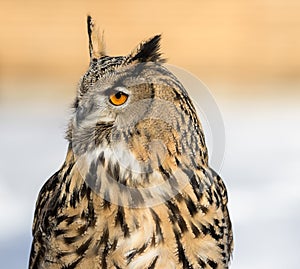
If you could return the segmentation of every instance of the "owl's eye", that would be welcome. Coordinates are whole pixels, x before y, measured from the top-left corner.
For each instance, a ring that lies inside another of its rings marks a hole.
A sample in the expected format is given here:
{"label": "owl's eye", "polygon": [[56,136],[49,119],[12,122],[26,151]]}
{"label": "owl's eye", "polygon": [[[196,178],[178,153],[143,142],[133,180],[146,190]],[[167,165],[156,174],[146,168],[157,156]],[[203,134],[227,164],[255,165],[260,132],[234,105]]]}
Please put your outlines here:
{"label": "owl's eye", "polygon": [[119,106],[123,104],[127,101],[128,97],[128,95],[123,92],[120,91],[115,93],[111,95],[110,95],[109,99],[112,104],[116,106]]}

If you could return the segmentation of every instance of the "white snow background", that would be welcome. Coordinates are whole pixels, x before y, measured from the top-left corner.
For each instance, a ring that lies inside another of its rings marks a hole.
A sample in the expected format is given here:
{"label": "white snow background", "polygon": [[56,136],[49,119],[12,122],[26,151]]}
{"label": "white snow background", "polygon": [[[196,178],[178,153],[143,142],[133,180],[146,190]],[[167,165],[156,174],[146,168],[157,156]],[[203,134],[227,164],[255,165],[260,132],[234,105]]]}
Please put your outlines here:
{"label": "white snow background", "polygon": [[[228,94],[225,88],[230,86],[217,86],[211,90],[223,116],[226,134],[226,153],[220,173],[226,184],[229,195],[229,209],[233,224],[235,245],[231,269],[280,269],[284,268],[299,269],[300,237],[299,229],[300,225],[300,102],[299,85],[274,85],[245,85],[245,95],[241,86],[238,94]],[[35,203],[39,191],[43,184],[61,165],[65,156],[67,145],[64,135],[70,112],[69,108],[73,96],[54,102],[55,98],[27,98],[12,100],[0,96],[0,250],[1,269],[18,269],[27,267],[31,241],[31,227]],[[259,94],[259,88],[270,88],[263,94]],[[251,94],[251,86],[257,94]]]}

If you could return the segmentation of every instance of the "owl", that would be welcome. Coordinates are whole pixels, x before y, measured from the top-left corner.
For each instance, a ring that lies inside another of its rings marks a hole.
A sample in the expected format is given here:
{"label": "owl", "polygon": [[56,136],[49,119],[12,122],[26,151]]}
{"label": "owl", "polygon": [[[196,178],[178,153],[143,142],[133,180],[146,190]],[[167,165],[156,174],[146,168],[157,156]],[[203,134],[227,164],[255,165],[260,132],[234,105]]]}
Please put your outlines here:
{"label": "owl", "polygon": [[90,62],[89,68],[80,81],[74,104],[74,110],[67,130],[68,150],[63,166],[43,185],[37,200],[33,224],[33,237],[29,265],[29,269],[71,269],[75,268],[106,269],[146,269],[162,268],[167,269],[228,268],[233,248],[232,228],[227,206],[227,191],[221,178],[208,164],[208,155],[203,131],[194,106],[186,90],[177,78],[164,66],[160,51],[160,34],[139,44],[132,52],[125,56],[111,57],[106,54],[102,38],[99,34],[92,18],[88,15],[87,20],[89,42]]}

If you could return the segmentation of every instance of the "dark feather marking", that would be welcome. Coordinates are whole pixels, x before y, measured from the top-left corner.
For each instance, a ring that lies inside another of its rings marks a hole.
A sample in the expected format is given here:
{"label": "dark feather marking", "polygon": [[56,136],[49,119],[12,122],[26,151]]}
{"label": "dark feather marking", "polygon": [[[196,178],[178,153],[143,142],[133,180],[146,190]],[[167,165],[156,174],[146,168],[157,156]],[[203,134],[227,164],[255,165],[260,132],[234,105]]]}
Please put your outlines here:
{"label": "dark feather marking", "polygon": [[220,204],[220,197],[218,193],[214,190],[213,193],[215,200],[216,209],[217,208],[219,208]]}
{"label": "dark feather marking", "polygon": [[183,216],[179,216],[177,217],[178,221],[177,221],[181,231],[183,233],[187,231],[188,231],[187,226],[185,220],[181,217]]}
{"label": "dark feather marking", "polygon": [[200,205],[199,207],[203,214],[207,214],[208,212],[208,208],[206,206]]}
{"label": "dark feather marking", "polygon": [[177,206],[177,205],[170,201],[167,201],[166,204],[169,210],[169,216],[170,220],[174,223],[177,222],[179,226],[182,233],[183,233],[189,230],[188,229],[185,221],[181,215],[178,207]]}
{"label": "dark feather marking", "polygon": [[193,217],[198,211],[196,206],[190,197],[188,196],[185,200],[185,202],[191,216]]}
{"label": "dark feather marking", "polygon": [[109,237],[109,231],[107,226],[103,228],[102,235],[100,239],[101,240],[97,240],[95,246],[94,245],[93,249],[95,253],[96,254],[97,254],[102,244],[103,245],[104,245],[108,243]]}
{"label": "dark feather marking", "polygon": [[[180,163],[179,159],[175,156],[176,165],[179,167],[180,167]],[[178,153],[178,152],[177,151],[177,153]]]}
{"label": "dark feather marking", "polygon": [[70,188],[71,180],[70,180],[66,182],[65,189],[66,193],[69,193],[70,192]]}
{"label": "dark feather marking", "polygon": [[71,195],[70,202],[70,206],[74,208],[76,207],[77,203],[79,203],[80,200],[79,195],[79,190],[75,187],[73,190],[72,194]]}
{"label": "dark feather marking", "polygon": [[87,192],[87,188],[88,188],[86,184],[86,182],[84,182],[81,187],[80,191],[80,195],[81,199],[85,196],[86,196]]}
{"label": "dark feather marking", "polygon": [[66,233],[68,231],[65,229],[55,229],[54,232],[54,236],[57,237]]}
{"label": "dark feather marking", "polygon": [[213,225],[211,224],[210,223],[208,227],[209,233],[214,239],[218,241],[218,240],[222,238],[222,236],[216,233],[216,231]]}
{"label": "dark feather marking", "polygon": [[[194,158],[192,158],[190,159],[192,163],[192,167],[197,167],[197,164]],[[188,131],[187,134],[188,135],[190,135]]]}
{"label": "dark feather marking", "polygon": [[225,227],[220,225],[220,221],[218,219],[214,219],[214,226],[218,228],[220,232],[220,238],[224,236],[224,231],[225,229],[223,228]]}
{"label": "dark feather marking", "polygon": [[109,195],[109,191],[107,190],[105,190],[105,194],[106,193],[104,196],[103,203],[102,202],[103,209],[109,209],[111,205],[110,201],[108,199]]}
{"label": "dark feather marking", "polygon": [[120,168],[119,164],[117,162],[114,166],[113,171],[113,176],[117,182],[119,182]]}
{"label": "dark feather marking", "polygon": [[206,268],[206,265],[204,261],[200,258],[199,257],[197,261],[198,263],[201,267],[202,268]]}
{"label": "dark feather marking", "polygon": [[177,231],[173,229],[173,230],[175,237],[177,246],[178,256],[179,262],[181,262],[183,266],[183,268],[192,268],[185,254],[185,251],[181,243],[180,238],[180,233]]}
{"label": "dark feather marking", "polygon": [[155,227],[155,233],[158,238],[160,238],[161,241],[164,242],[164,239],[160,224],[161,224],[161,220],[154,210],[151,208],[150,207],[150,211],[152,215],[153,220],[154,220],[155,225],[156,229]]}
{"label": "dark feather marking", "polygon": [[192,231],[196,238],[200,235],[200,231],[197,226],[193,223],[191,221],[191,225]]}
{"label": "dark feather marking", "polygon": [[178,192],[174,198],[177,202],[182,203],[180,202],[184,201],[184,199],[181,193],[179,191],[179,194]]}
{"label": "dark feather marking", "polygon": [[155,237],[155,233],[153,233],[152,236],[151,240],[151,244],[150,244],[153,248],[155,245],[155,241],[156,243]]}
{"label": "dark feather marking", "polygon": [[69,255],[73,255],[75,253],[72,251],[62,251],[64,252],[61,251],[57,253],[56,257],[57,259],[61,259],[61,258]]}
{"label": "dark feather marking", "polygon": [[96,175],[97,173],[97,165],[95,161],[92,161],[90,166],[89,169],[89,173],[92,175]]}
{"label": "dark feather marking", "polygon": [[[62,178],[62,182],[65,182],[67,177],[70,176],[71,172],[72,168],[73,170],[74,163],[70,163],[67,169]],[[68,187],[68,192],[69,190],[70,181],[66,183],[66,192]]]}
{"label": "dark feather marking", "polygon": [[206,190],[207,194],[206,197],[208,201],[208,202],[211,206],[213,203],[212,193],[210,189],[208,187]]}
{"label": "dark feather marking", "polygon": [[83,258],[85,256],[81,256],[78,258],[72,263],[68,265],[62,267],[62,269],[75,269],[76,267]]}
{"label": "dark feather marking", "polygon": [[111,250],[114,251],[116,248],[118,243],[118,239],[116,238],[115,238],[111,246]]}
{"label": "dark feather marking", "polygon": [[109,183],[113,183],[114,180],[119,181],[119,176],[118,174],[116,179],[116,176],[114,174],[113,165],[111,161],[108,161],[107,169],[106,173],[107,175],[107,179]]}
{"label": "dark feather marking", "polygon": [[[162,174],[165,181],[166,180],[168,182],[170,187],[171,187],[172,191],[172,193],[177,193],[178,191],[178,185],[179,187],[177,180],[162,166],[162,164],[159,165],[159,170]],[[157,155],[158,164],[159,163],[161,163],[159,156]],[[172,197],[165,197],[166,200],[168,200]]]}
{"label": "dark feather marking", "polygon": [[79,235],[82,235],[88,230],[89,226],[89,222],[86,222],[85,225],[81,226],[82,227],[77,228],[77,231]]}
{"label": "dark feather marking", "polygon": [[[158,168],[159,168],[159,170],[163,175],[165,179],[167,179],[171,176],[170,175],[163,167],[161,163]],[[157,157],[159,158],[158,155]],[[159,162],[160,164],[160,159]]]}
{"label": "dark feather marking", "polygon": [[201,225],[200,228],[201,232],[205,235],[209,234],[209,230],[208,227],[204,226],[206,225]]}
{"label": "dark feather marking", "polygon": [[133,189],[135,188],[131,189],[131,195],[132,201],[135,206],[138,206],[144,203],[144,200],[142,195],[138,189]]}
{"label": "dark feather marking", "polygon": [[61,202],[60,203],[62,206],[65,205],[67,197],[65,193],[64,193],[61,199]]}
{"label": "dark feather marking", "polygon": [[155,88],[154,83],[150,83],[151,94],[150,97],[152,99],[154,99],[155,95]]}
{"label": "dark feather marking", "polygon": [[82,256],[86,251],[89,247],[92,240],[92,237],[90,238],[79,247],[76,249],[76,253],[80,256]]}
{"label": "dark feather marking", "polygon": [[66,219],[70,217],[66,215],[59,215],[61,216],[57,216],[56,220],[56,224],[58,225],[62,222],[66,220]]}
{"label": "dark feather marking", "polygon": [[144,252],[147,247],[147,244],[143,244],[139,249],[133,249],[129,255],[127,257],[127,264],[129,264],[134,258],[137,254],[140,254]]}
{"label": "dark feather marking", "polygon": [[92,189],[91,188],[87,188],[87,194],[86,195],[88,200],[90,201],[92,196]]}
{"label": "dark feather marking", "polygon": [[223,259],[221,260],[225,263],[228,258],[228,254],[223,251],[225,250],[222,250],[221,255]]}
{"label": "dark feather marking", "polygon": [[[97,182],[97,162],[95,161],[93,161],[90,166],[89,169],[89,170],[85,178],[85,180],[91,189],[92,188],[94,190],[98,189],[96,190],[100,189],[101,185],[101,181],[99,179]],[[98,183],[99,185],[96,184]]]}
{"label": "dark feather marking", "polygon": [[125,215],[124,208],[122,206],[118,206],[118,210],[115,218],[115,226],[120,225],[121,228],[124,234],[124,237],[128,237],[129,235],[129,229],[127,224],[125,220]]}
{"label": "dark feather marking", "polygon": [[122,269],[122,268],[118,266],[114,261],[113,263],[115,267],[115,269]]}
{"label": "dark feather marking", "polygon": [[93,203],[90,199],[88,202],[88,213],[89,227],[94,227],[96,223],[97,218],[96,217],[94,209]]}
{"label": "dark feather marking", "polygon": [[66,218],[67,225],[69,225],[75,221],[76,220],[80,218],[80,216],[78,215],[72,215],[74,216],[70,216]]}
{"label": "dark feather marking", "polygon": [[72,244],[77,241],[81,239],[81,235],[75,235],[77,236],[68,237],[64,237],[64,242],[69,245],[70,244]]}
{"label": "dark feather marking", "polygon": [[219,244],[218,243],[218,247],[223,251],[225,250],[225,247],[223,243]]}
{"label": "dark feather marking", "polygon": [[208,224],[208,226],[203,225],[202,224],[200,228],[202,233],[205,235],[209,235],[208,234],[212,236],[212,238],[213,238],[217,241],[223,237],[219,235],[218,235],[215,230],[214,226],[210,224]]}
{"label": "dark feather marking", "polygon": [[[170,176],[166,179],[168,182],[171,188],[173,193],[177,193],[178,191],[178,189],[179,185],[177,180],[174,176],[170,174]],[[176,200],[180,201],[182,197],[180,193],[178,193],[175,197]]]}
{"label": "dark feather marking", "polygon": [[107,260],[106,260],[109,250],[109,231],[107,227],[106,227],[103,232],[103,234],[100,240],[100,244],[102,244],[104,245],[104,249],[101,257],[101,261],[102,269],[107,269]]}
{"label": "dark feather marking", "polygon": [[103,167],[105,163],[104,151],[103,153],[103,151],[99,154],[98,159],[98,160],[102,165]]}
{"label": "dark feather marking", "polygon": [[76,97],[73,103],[73,108],[76,109],[78,108],[79,104],[79,99],[80,98]]}
{"label": "dark feather marking", "polygon": [[201,199],[203,194],[201,189],[200,188],[199,182],[198,182],[195,174],[189,169],[182,169],[182,170],[188,177],[191,184],[193,188],[193,191],[199,202],[200,200]]}
{"label": "dark feather marking", "polygon": [[149,266],[148,269],[154,269],[157,261],[158,260],[158,256],[156,256]]}
{"label": "dark feather marking", "polygon": [[207,262],[210,266],[212,269],[216,269],[218,266],[219,265],[215,262],[209,259],[208,258]]}
{"label": "dark feather marking", "polygon": [[104,193],[104,198],[103,207],[105,208],[109,208],[110,206],[110,193],[108,189],[106,189]]}

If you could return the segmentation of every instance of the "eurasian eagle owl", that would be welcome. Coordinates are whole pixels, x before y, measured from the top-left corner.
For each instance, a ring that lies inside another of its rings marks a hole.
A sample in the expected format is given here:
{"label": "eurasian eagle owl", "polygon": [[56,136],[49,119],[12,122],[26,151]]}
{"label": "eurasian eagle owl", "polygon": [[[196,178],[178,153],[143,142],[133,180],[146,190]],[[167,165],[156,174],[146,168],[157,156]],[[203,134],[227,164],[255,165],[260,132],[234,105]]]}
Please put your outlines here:
{"label": "eurasian eagle owl", "polygon": [[81,79],[74,105],[74,112],[70,122],[67,134],[69,145],[67,154],[64,164],[45,184],[41,190],[37,201],[33,226],[33,238],[29,269],[114,268],[148,269],[153,268],[167,269],[176,268],[228,268],[233,245],[232,229],[227,207],[227,192],[222,180],[209,166],[207,150],[201,125],[192,102],[187,92],[175,76],[164,66],[159,50],[160,34],[144,42],[126,56],[113,57],[106,55],[102,41],[96,30],[92,18],[88,15],[88,30],[90,55],[91,59],[89,69]]}

